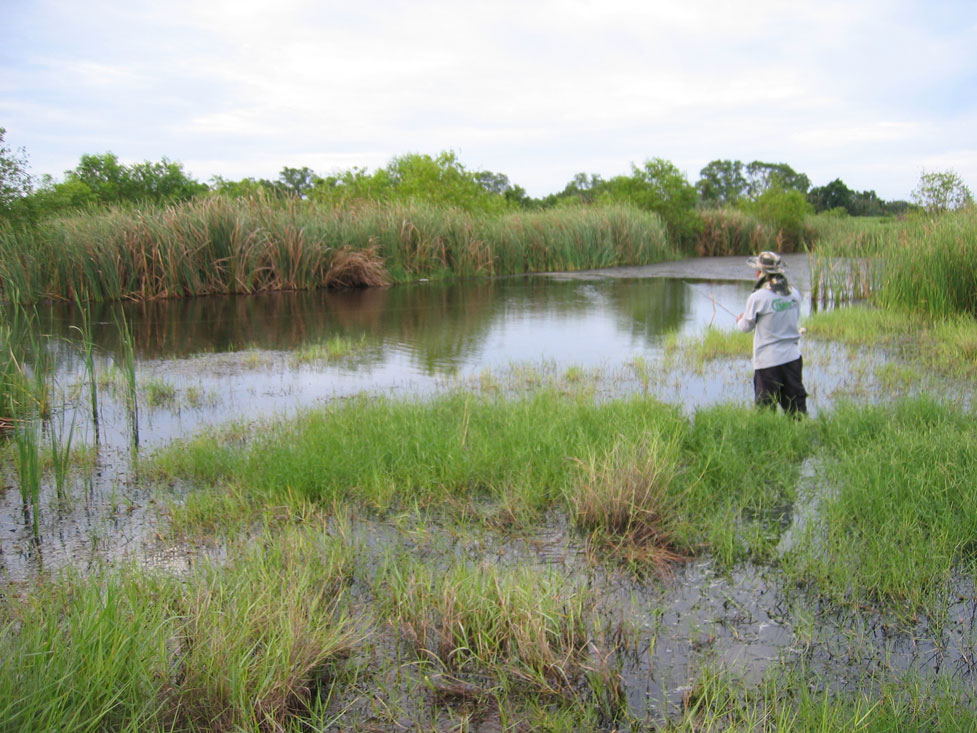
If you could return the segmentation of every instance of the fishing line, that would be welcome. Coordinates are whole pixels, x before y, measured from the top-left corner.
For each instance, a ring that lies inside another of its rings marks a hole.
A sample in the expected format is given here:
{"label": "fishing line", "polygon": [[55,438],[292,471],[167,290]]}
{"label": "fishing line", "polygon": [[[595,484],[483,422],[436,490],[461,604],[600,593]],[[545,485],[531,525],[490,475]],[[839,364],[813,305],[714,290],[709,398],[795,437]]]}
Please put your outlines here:
{"label": "fishing line", "polygon": [[709,325],[712,326],[712,321],[715,317],[715,312],[717,306],[726,312],[735,319],[737,319],[738,315],[721,303],[716,300],[711,291],[707,293],[701,291],[695,283],[683,280],[683,283],[691,287],[701,294],[709,298],[713,305],[713,319],[711,319]]}

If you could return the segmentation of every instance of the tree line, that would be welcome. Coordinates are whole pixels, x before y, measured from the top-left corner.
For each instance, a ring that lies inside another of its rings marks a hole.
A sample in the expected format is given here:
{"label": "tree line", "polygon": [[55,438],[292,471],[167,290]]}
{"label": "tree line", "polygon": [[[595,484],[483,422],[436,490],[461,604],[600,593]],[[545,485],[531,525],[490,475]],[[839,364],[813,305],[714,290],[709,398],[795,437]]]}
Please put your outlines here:
{"label": "tree line", "polygon": [[701,225],[700,209],[733,207],[745,210],[788,230],[810,214],[828,212],[843,216],[893,216],[918,208],[934,213],[971,204],[973,195],[954,171],[924,172],[911,200],[884,201],[873,191],[853,191],[839,178],[821,186],[813,186],[808,176],[783,163],[716,160],[702,168],[694,185],[673,163],[658,157],[631,166],[630,172],[606,179],[596,174],[579,173],[559,192],[540,198],[529,197],[523,187],[513,184],[504,173],[469,169],[449,150],[435,156],[413,153],[394,157],[387,165],[372,171],[359,167],[322,177],[309,167],[283,167],[275,180],[249,178],[233,181],[216,175],[207,184],[193,179],[179,162],[164,159],[124,165],[114,153],[84,154],[75,168],[66,171],[62,182],[45,175],[36,181],[28,172],[26,151],[10,149],[4,142],[5,129],[0,126],[0,219],[30,223],[71,210],[126,203],[175,203],[214,193],[235,197],[265,195],[334,204],[367,200],[381,203],[414,199],[471,211],[494,212],[598,203],[625,203],[658,213],[676,241],[690,241]]}

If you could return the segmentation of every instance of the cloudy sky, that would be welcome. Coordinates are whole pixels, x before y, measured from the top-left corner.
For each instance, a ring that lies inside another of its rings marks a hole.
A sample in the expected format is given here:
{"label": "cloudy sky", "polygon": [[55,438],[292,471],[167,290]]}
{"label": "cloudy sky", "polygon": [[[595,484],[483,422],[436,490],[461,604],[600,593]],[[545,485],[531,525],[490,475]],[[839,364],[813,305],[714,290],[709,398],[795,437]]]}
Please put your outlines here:
{"label": "cloudy sky", "polygon": [[954,170],[977,192],[977,3],[972,0],[740,0],[178,0],[0,0],[0,121],[9,147],[26,149],[32,174],[60,177],[86,153],[112,152],[128,163],[167,158],[180,161],[194,178],[276,177],[282,166],[308,166],[322,175],[360,165],[373,170],[403,153],[453,150],[467,168],[504,173],[535,197],[558,191],[579,171],[611,177],[656,156],[671,161],[695,183],[703,166],[715,159],[788,163],[820,186],[840,177],[851,189],[874,190],[885,199],[908,199],[923,170]]}

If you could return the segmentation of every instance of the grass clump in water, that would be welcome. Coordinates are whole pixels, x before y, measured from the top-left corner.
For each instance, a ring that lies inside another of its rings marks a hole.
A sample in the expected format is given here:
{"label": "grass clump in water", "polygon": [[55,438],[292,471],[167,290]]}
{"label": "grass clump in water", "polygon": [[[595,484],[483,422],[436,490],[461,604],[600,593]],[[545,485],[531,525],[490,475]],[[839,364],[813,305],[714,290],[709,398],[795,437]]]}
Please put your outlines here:
{"label": "grass clump in water", "polygon": [[[644,396],[604,403],[547,389],[519,398],[498,398],[460,393],[425,401],[358,398],[258,431],[253,439],[200,437],[162,451],[154,461],[161,472],[212,485],[223,496],[236,495],[278,506],[353,504],[387,513],[399,507],[435,508],[489,501],[500,519],[529,527],[547,509],[570,505],[578,524],[596,537],[617,544],[626,557],[649,560],[663,552],[694,554],[710,549],[723,564],[770,556],[782,530],[782,519],[790,504],[801,461],[811,451],[807,423],[751,408],[712,408],[698,412],[693,423],[677,409]],[[220,517],[222,503],[190,497],[187,505],[194,508],[193,522],[227,531],[239,527],[238,521]],[[650,547],[653,538],[667,549]]]}
{"label": "grass clump in water", "polygon": [[682,555],[674,549],[672,529],[677,501],[675,484],[682,471],[681,435],[676,433],[666,436],[654,432],[636,443],[620,440],[616,442],[600,456],[593,455],[578,460],[583,474],[577,488],[569,498],[572,510],[578,524],[591,533],[591,541],[596,551],[607,552],[639,568],[654,567],[665,573],[670,564],[681,559]]}
{"label": "grass clump in water", "polygon": [[667,360],[673,360],[680,356],[684,358],[686,363],[701,373],[707,362],[723,359],[731,359],[750,358],[752,354],[752,344],[753,334],[741,332],[737,329],[727,330],[709,327],[702,334],[684,338],[674,333],[669,335],[664,344]]}
{"label": "grass clump in water", "polygon": [[821,426],[825,482],[830,490],[822,499],[818,521],[810,523],[799,544],[788,554],[790,572],[799,579],[813,582],[818,591],[838,604],[859,606],[871,604],[909,619],[923,610],[934,614],[942,606],[957,572],[973,576],[977,569],[974,539],[977,528],[977,433],[970,415],[924,398],[902,400],[892,407],[841,405]]}
{"label": "grass clump in water", "polygon": [[337,334],[324,341],[310,344],[304,344],[293,352],[291,356],[293,363],[297,365],[324,361],[329,362],[349,358],[363,351],[366,346],[366,338],[364,334],[358,339],[354,339]]}
{"label": "grass clump in water", "polygon": [[25,596],[9,599],[0,610],[0,718],[10,730],[282,730],[312,705],[320,679],[349,652],[366,631],[345,615],[343,593],[350,571],[349,551],[342,541],[313,528],[293,528],[275,536],[265,534],[262,542],[236,547],[227,566],[205,563],[183,579],[133,568],[103,571],[85,578],[70,575],[44,581]]}

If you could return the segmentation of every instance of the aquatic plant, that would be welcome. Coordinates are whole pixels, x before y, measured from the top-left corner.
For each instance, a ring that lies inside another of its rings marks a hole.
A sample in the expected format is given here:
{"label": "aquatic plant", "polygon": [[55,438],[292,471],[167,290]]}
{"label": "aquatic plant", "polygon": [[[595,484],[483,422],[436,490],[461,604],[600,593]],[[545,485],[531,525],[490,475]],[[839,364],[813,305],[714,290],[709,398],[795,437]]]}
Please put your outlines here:
{"label": "aquatic plant", "polygon": [[585,588],[570,584],[559,575],[540,573],[527,568],[503,569],[488,565],[457,564],[441,572],[426,564],[408,561],[390,563],[378,573],[376,594],[381,614],[392,620],[423,663],[432,662],[444,685],[480,687],[485,695],[501,684],[511,689],[514,685],[537,694],[571,695],[589,655],[586,642],[591,628],[594,600]]}
{"label": "aquatic plant", "polygon": [[820,439],[825,447],[823,479],[829,488],[820,505],[820,520],[809,525],[800,542],[789,554],[791,575],[814,584],[818,592],[840,604],[875,605],[908,618],[921,611],[937,618],[955,572],[973,573],[973,529],[977,521],[977,439],[972,417],[954,407],[942,405],[929,398],[899,400],[892,408],[841,403],[820,426]]}
{"label": "aquatic plant", "polygon": [[293,199],[281,200],[270,197],[235,199],[213,196],[170,206],[119,207],[53,218],[37,229],[3,229],[0,233],[0,277],[9,296],[30,304],[45,298],[71,299],[78,295],[98,301],[167,298],[214,294],[378,285],[434,277],[509,274],[655,262],[678,257],[657,215],[622,206],[583,207],[546,211],[506,213],[472,213],[439,205],[418,203],[356,204],[334,206]]}
{"label": "aquatic plant", "polygon": [[654,430],[635,441],[621,437],[603,452],[576,459],[582,469],[580,481],[568,498],[577,523],[590,532],[592,544],[601,555],[608,553],[641,569],[652,567],[666,574],[670,565],[684,557],[676,551],[671,527],[676,518],[678,500],[673,486],[682,470],[682,433],[663,434]]}
{"label": "aquatic plant", "polygon": [[33,419],[24,419],[14,433],[14,441],[16,445],[16,456],[19,486],[25,518],[29,516],[32,524],[33,533],[35,538],[39,537],[41,472],[39,466],[39,442],[37,421]]}

